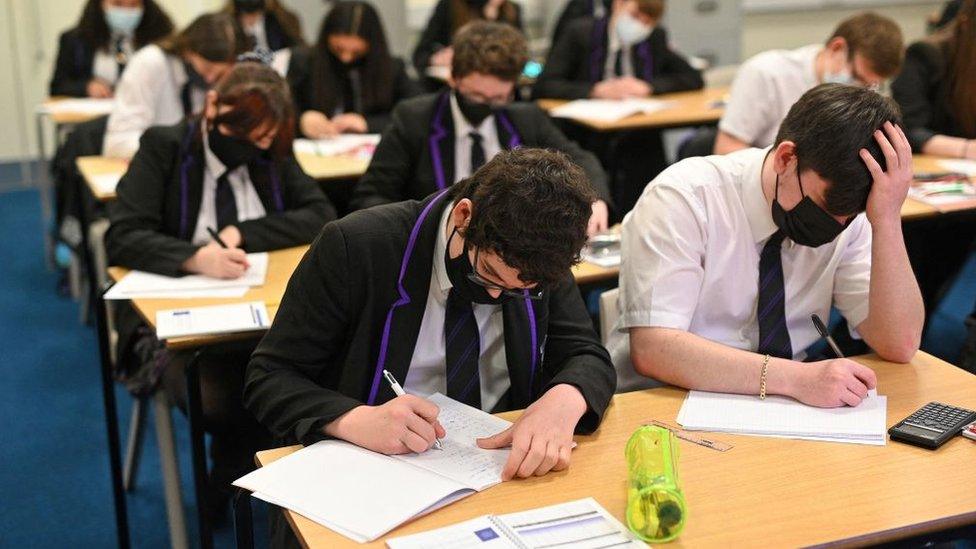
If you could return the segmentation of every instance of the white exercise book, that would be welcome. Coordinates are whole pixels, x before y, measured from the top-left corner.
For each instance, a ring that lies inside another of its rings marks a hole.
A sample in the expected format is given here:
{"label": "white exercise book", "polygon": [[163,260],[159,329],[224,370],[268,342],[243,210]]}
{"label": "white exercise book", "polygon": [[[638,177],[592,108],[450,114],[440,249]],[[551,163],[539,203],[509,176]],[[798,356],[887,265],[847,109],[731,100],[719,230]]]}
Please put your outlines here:
{"label": "white exercise book", "polygon": [[580,120],[590,120],[604,122],[613,122],[637,114],[649,114],[670,108],[673,104],[668,101],[653,99],[640,99],[635,98],[620,100],[583,99],[571,101],[549,111],[550,116],[557,118],[566,118]]}
{"label": "white exercise book", "polygon": [[232,333],[265,330],[271,325],[265,303],[258,301],[246,303],[198,307],[157,311],[156,317],[156,335],[159,340],[195,335]]}
{"label": "white exercise book", "polygon": [[106,173],[90,177],[90,180],[92,187],[102,194],[108,194],[115,193],[118,184],[122,176],[122,173]]}
{"label": "white exercise book", "polygon": [[592,549],[612,547],[647,547],[591,497],[565,503],[507,515],[488,515],[446,527],[413,535],[387,540],[388,549],[467,549],[471,548],[526,549],[557,547],[561,549]]}
{"label": "white exercise book", "polygon": [[291,510],[359,543],[375,540],[399,525],[501,482],[501,473],[510,453],[510,449],[486,450],[477,447],[475,439],[493,435],[509,427],[511,423],[437,393],[427,399],[440,407],[439,420],[448,434],[441,440],[443,451],[433,448],[421,454],[385,456],[339,440],[321,441],[280,459],[235,481],[233,485],[252,491],[255,497]]}
{"label": "white exercise book", "polygon": [[373,151],[380,140],[380,134],[343,134],[330,138],[313,140],[309,139],[295,139],[293,143],[293,149],[295,153],[301,153],[312,154],[325,157],[336,156],[348,154],[358,154],[368,158],[372,156]]}
{"label": "white exercise book", "polygon": [[58,114],[69,113],[86,114],[94,116],[111,114],[114,104],[114,99],[78,98],[73,98],[69,99],[64,99],[48,102],[38,107],[38,111],[49,114]]}
{"label": "white exercise book", "polygon": [[884,445],[886,441],[886,397],[877,395],[876,390],[870,390],[868,397],[855,407],[820,408],[806,405],[788,397],[768,396],[764,401],[753,395],[743,395],[690,391],[677,416],[677,422],[689,430],[693,430],[835,442]]}
{"label": "white exercise book", "polygon": [[268,265],[268,254],[264,252],[247,254],[249,266],[242,277],[235,279],[219,279],[201,275],[189,275],[181,277],[172,277],[135,270],[131,271],[111,288],[105,295],[105,299],[116,300],[159,298],[169,298],[242,297],[251,287],[262,286],[265,282]]}

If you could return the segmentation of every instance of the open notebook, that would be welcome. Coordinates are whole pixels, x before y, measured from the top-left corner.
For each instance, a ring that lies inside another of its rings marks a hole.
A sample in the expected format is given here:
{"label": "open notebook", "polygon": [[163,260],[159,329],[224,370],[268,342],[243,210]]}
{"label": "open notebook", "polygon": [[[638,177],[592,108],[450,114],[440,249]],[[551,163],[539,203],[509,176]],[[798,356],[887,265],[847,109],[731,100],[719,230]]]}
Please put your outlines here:
{"label": "open notebook", "polygon": [[201,275],[188,275],[180,277],[172,277],[135,270],[131,271],[105,293],[105,299],[114,300],[161,298],[239,297],[244,295],[250,287],[264,285],[266,279],[269,259],[268,252],[246,254],[249,266],[242,277],[235,279],[219,279]]}
{"label": "open notebook", "polygon": [[651,114],[658,111],[665,110],[672,107],[672,102],[657,99],[637,98],[618,100],[582,99],[571,101],[554,108],[549,112],[550,116],[557,118],[566,118],[578,120],[589,120],[605,122],[614,122],[636,114]]}
{"label": "open notebook", "polygon": [[447,527],[413,535],[387,540],[388,549],[429,549],[503,548],[522,549],[553,548],[592,549],[612,547],[647,547],[633,536],[627,529],[592,498],[586,498],[565,503],[507,515],[487,515]]}
{"label": "open notebook", "polygon": [[263,467],[235,481],[234,485],[254,492],[255,497],[296,512],[357,542],[371,542],[401,524],[501,482],[501,472],[511,450],[484,450],[477,447],[474,439],[493,435],[512,425],[506,421],[437,393],[428,399],[440,407],[439,420],[448,434],[442,441],[443,450],[432,449],[422,454],[387,456],[338,440],[321,441]]}
{"label": "open notebook", "polygon": [[875,390],[870,390],[868,396],[856,407],[820,408],[809,406],[787,397],[769,396],[763,401],[756,396],[690,391],[677,416],[677,422],[689,430],[695,430],[823,441],[884,445],[886,440],[886,397],[877,395]]}

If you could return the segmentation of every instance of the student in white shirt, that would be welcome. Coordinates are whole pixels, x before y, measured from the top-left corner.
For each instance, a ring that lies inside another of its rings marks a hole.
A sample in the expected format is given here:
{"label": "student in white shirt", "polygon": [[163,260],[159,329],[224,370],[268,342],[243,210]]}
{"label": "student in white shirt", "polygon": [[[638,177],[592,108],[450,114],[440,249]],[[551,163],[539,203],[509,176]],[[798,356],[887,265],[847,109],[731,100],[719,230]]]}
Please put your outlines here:
{"label": "student in white shirt", "polygon": [[103,155],[122,158],[131,158],[137,150],[140,136],[149,127],[157,125],[171,125],[202,109],[206,90],[230,70],[237,56],[245,50],[247,39],[233,17],[225,14],[208,14],[199,17],[180,33],[172,38],[141,49],[130,59],[125,72],[116,89],[116,105],[109,117],[103,147]]}
{"label": "student in white shirt", "polygon": [[904,55],[902,32],[895,22],[883,16],[868,12],[851,17],[841,23],[824,45],[810,45],[794,50],[772,50],[754,56],[740,67],[732,86],[730,98],[718,127],[714,148],[714,154],[725,154],[750,147],[766,147],[772,144],[780,124],[791,107],[803,93],[820,83],[843,83],[875,88],[899,72]]}
{"label": "student in white shirt", "polygon": [[173,24],[165,12],[152,0],[88,0],[77,26],[61,34],[54,73],[48,90],[52,96],[63,96],[105,98],[112,96],[114,86],[134,51],[148,44],[165,37],[173,31]]}
{"label": "student in white shirt", "polygon": [[904,245],[900,213],[912,176],[911,146],[898,124],[898,109],[891,100],[863,88],[828,83],[805,93],[789,112],[771,149],[748,149],[728,155],[693,158],[675,164],[651,182],[623,225],[620,319],[611,350],[625,389],[634,387],[634,372],[689,389],[746,394],[782,394],[816,406],[856,406],[875,384],[874,371],[842,358],[803,364],[804,350],[820,338],[809,318],[814,313],[827,320],[834,305],[882,359],[908,363],[918,349],[924,318],[922,300]]}

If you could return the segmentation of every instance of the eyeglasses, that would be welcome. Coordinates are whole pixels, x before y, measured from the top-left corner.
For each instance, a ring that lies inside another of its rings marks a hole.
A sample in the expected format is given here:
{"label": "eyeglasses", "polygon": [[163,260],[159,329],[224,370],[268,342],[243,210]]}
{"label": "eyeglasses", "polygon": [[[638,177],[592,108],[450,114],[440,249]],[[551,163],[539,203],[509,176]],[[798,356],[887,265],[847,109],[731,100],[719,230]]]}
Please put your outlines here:
{"label": "eyeglasses", "polygon": [[513,298],[527,298],[531,300],[541,300],[543,293],[541,289],[521,289],[517,290],[503,287],[484,278],[478,274],[478,270],[480,249],[476,249],[472,272],[467,274],[467,278],[472,282],[486,289],[498,291],[503,295]]}

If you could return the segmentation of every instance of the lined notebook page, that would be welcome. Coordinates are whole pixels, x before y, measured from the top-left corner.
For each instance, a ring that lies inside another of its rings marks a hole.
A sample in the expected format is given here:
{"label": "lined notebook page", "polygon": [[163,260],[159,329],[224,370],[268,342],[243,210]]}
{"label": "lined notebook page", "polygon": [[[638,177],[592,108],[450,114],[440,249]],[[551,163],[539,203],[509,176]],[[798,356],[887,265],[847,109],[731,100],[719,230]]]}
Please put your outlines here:
{"label": "lined notebook page", "polygon": [[856,407],[820,408],[809,406],[787,397],[769,396],[764,401],[753,395],[739,395],[694,391],[690,391],[678,414],[677,421],[688,430],[695,430],[828,441],[884,445],[886,440],[886,396],[878,396],[873,389],[864,401]]}

